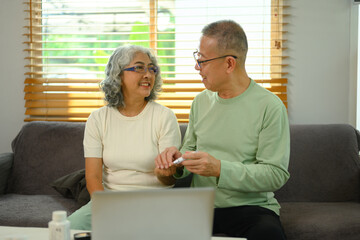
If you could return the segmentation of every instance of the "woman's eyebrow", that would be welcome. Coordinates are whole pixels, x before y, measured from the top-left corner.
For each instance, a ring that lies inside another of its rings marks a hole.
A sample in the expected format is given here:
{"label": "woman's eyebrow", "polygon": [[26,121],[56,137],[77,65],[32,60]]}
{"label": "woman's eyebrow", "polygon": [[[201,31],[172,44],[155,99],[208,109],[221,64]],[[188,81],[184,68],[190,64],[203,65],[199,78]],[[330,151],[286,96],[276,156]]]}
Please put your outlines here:
{"label": "woman's eyebrow", "polygon": [[[140,61],[133,63],[136,64],[146,65],[144,62]],[[151,63],[148,64],[148,66],[151,65],[155,65],[155,64],[151,62]]]}

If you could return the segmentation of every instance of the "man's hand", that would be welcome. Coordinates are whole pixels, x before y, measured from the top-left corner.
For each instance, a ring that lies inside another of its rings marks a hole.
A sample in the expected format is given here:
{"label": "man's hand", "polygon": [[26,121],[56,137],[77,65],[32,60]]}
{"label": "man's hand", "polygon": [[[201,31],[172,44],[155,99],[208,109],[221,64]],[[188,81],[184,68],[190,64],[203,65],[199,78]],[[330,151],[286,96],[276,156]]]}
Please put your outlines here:
{"label": "man's hand", "polygon": [[186,167],[190,172],[203,176],[212,176],[219,177],[220,175],[221,165],[221,161],[215,158],[209,154],[205,152],[187,152],[182,155],[182,157],[188,160],[182,161],[182,165]]}
{"label": "man's hand", "polygon": [[157,169],[168,169],[169,167],[173,165],[173,161],[178,158],[182,155],[180,151],[175,147],[170,147],[168,148],[167,148],[155,158],[155,164]]}

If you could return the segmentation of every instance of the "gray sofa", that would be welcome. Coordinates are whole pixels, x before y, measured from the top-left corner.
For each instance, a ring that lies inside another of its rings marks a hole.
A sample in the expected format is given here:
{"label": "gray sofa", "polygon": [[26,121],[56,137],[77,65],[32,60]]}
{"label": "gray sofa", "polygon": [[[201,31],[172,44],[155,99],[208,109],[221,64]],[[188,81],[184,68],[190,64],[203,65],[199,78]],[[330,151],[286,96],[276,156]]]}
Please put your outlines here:
{"label": "gray sofa", "polygon": [[[291,125],[291,152],[289,169],[291,177],[284,187],[275,193],[282,206],[281,217],[287,236],[289,240],[296,239],[360,239],[360,187],[359,132],[349,125],[334,124],[330,125]],[[84,180],[84,163],[82,142],[85,123],[35,122],[25,124],[12,143],[13,153],[0,154],[0,225],[7,226],[23,226],[46,227],[51,217],[51,212],[55,210],[66,210],[69,214],[88,201],[88,196]],[[177,181],[176,187],[188,187],[190,179]],[[187,124],[181,124],[182,135],[185,131]]]}

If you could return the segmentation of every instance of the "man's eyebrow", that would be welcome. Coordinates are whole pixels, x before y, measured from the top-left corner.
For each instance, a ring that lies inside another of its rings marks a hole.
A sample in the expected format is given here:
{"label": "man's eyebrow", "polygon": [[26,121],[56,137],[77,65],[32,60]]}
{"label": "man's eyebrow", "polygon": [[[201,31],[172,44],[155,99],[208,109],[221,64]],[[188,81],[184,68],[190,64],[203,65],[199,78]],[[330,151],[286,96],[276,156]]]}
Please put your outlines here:
{"label": "man's eyebrow", "polygon": [[201,57],[207,57],[205,55],[200,52],[197,52],[197,54]]}

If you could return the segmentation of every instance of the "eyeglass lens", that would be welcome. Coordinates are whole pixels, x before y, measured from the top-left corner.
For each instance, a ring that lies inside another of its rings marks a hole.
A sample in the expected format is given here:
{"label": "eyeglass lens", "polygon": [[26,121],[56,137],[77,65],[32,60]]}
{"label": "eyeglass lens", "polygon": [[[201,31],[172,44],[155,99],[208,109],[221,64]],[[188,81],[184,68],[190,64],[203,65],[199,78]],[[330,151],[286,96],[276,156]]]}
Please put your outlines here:
{"label": "eyeglass lens", "polygon": [[146,73],[148,71],[153,74],[156,74],[158,70],[159,69],[155,66],[149,66],[147,67],[143,66],[139,65],[141,66],[134,66],[134,70],[139,73]]}

